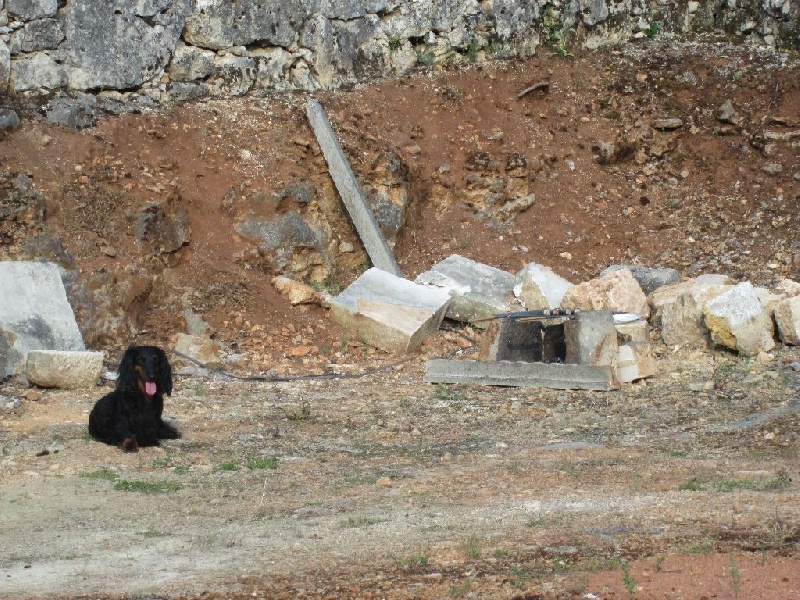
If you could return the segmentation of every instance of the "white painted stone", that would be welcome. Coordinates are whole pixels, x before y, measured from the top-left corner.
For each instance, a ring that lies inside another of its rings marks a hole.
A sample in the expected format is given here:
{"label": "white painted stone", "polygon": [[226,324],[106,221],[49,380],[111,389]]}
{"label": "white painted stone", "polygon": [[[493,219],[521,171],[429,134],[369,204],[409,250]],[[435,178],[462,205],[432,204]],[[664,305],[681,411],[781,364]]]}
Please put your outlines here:
{"label": "white painted stone", "polygon": [[104,352],[79,351],[32,350],[27,353],[25,374],[28,380],[32,383],[42,387],[64,389],[77,389],[92,388],[96,386],[102,370]]}
{"label": "white painted stone", "polygon": [[344,334],[350,338],[359,340],[389,352],[405,353],[415,350],[426,337],[438,329],[450,302],[450,296],[446,291],[422,286],[374,267],[363,274],[339,295],[330,300],[331,316],[342,328]]}
{"label": "white painted stone", "polygon": [[755,356],[761,351],[767,352],[775,347],[773,322],[760,300],[756,291],[750,282],[742,282],[705,303],[703,310],[704,318],[712,339],[715,343],[748,356]]}
{"label": "white painted stone", "polygon": [[551,309],[560,307],[564,295],[574,284],[556,274],[548,267],[532,262],[516,274],[516,281],[513,290],[515,296],[523,308],[530,310],[541,309]]}
{"label": "white painted stone", "polygon": [[620,383],[626,383],[656,375],[656,362],[651,349],[649,338],[649,325],[644,319],[623,323],[616,323],[615,327],[618,335],[618,352],[616,364],[616,370],[617,378]]}

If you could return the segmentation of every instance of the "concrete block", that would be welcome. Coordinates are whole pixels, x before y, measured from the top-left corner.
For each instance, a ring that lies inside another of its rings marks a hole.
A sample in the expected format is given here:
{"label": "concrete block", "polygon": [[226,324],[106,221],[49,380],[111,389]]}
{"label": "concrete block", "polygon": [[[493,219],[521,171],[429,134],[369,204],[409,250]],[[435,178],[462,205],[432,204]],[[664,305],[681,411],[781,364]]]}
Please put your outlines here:
{"label": "concrete block", "polygon": [[67,298],[58,267],[54,263],[18,261],[1,261],[0,266],[0,327],[4,332],[9,345],[7,364],[3,376],[18,374],[24,369],[28,350],[84,351],[85,346],[73,312]]}
{"label": "concrete block", "polygon": [[431,383],[464,383],[486,385],[543,387],[558,389],[611,390],[617,387],[612,367],[606,366],[596,366],[550,363],[536,363],[503,361],[495,362],[468,360],[456,360],[436,359],[427,362],[423,381]]}
{"label": "concrete block", "polygon": [[92,388],[96,386],[102,370],[104,352],[80,351],[30,350],[27,354],[25,374],[29,382],[42,387],[64,389],[77,389]]}
{"label": "concrete block", "polygon": [[613,314],[609,311],[582,311],[577,313],[576,317],[564,323],[564,329],[566,348],[566,362],[570,364],[576,364],[592,366],[611,366],[615,364],[618,352],[617,337],[617,331],[614,325]]}
{"label": "concrete block", "polygon": [[307,116],[328,165],[331,176],[369,257],[374,266],[401,278],[402,273],[380,229],[362,190],[355,176],[324,111],[316,100],[310,100],[306,106]]}
{"label": "concrete block", "polygon": [[450,295],[445,291],[426,287],[393,275],[373,266],[363,274],[339,295],[330,300],[331,316],[341,326],[348,337],[359,340],[389,352],[403,353],[415,350],[426,337],[438,329],[450,303]]}
{"label": "concrete block", "polygon": [[563,319],[530,320],[502,319],[492,320],[482,335],[479,360],[538,362],[565,362],[566,354]]}
{"label": "concrete block", "polygon": [[448,318],[462,322],[474,322],[480,326],[486,326],[488,322],[481,323],[480,319],[487,319],[499,313],[521,309],[513,296],[513,288],[517,279],[512,274],[458,255],[451,255],[414,279],[416,283],[432,288],[443,290],[453,297],[446,314]]}

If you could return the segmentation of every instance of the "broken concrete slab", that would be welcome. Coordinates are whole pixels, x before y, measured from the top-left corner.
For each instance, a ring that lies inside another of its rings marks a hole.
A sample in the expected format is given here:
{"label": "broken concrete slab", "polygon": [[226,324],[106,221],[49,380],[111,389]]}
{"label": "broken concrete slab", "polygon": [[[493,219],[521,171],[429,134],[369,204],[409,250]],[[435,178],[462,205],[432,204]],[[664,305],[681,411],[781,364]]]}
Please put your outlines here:
{"label": "broken concrete slab", "polygon": [[25,374],[29,382],[42,387],[64,389],[83,389],[95,387],[100,377],[103,364],[104,352],[82,351],[31,350],[27,354]]}
{"label": "broken concrete slab", "polygon": [[637,314],[645,318],[649,318],[650,310],[647,298],[639,284],[628,269],[620,269],[570,288],[565,294],[562,300],[563,307],[568,308],[586,310],[604,310]]}
{"label": "broken concrete slab", "polygon": [[415,350],[425,338],[438,329],[451,301],[450,295],[444,290],[433,289],[407,280],[373,267],[363,274],[340,294],[330,300],[331,316],[343,328],[345,335],[377,347],[388,352],[405,353]]}
{"label": "broken concrete slab", "polygon": [[562,306],[562,301],[564,294],[575,285],[557,274],[547,267],[536,263],[530,263],[516,274],[516,282],[513,288],[514,295],[522,306],[527,309],[554,309]]}
{"label": "broken concrete slab", "polygon": [[616,373],[619,383],[627,383],[655,375],[657,369],[655,360],[649,340],[649,326],[645,320],[640,319],[623,323],[615,323],[615,328],[617,332],[618,354],[616,360]]}
{"label": "broken concrete slab", "polygon": [[306,106],[307,116],[328,165],[331,176],[369,257],[374,266],[401,278],[402,273],[389,246],[384,237],[361,188],[355,176],[324,111],[318,101],[311,99]]}
{"label": "broken concrete slab", "polygon": [[7,364],[3,376],[18,374],[22,371],[29,350],[41,350],[84,351],[85,346],[73,312],[67,298],[58,267],[54,263],[19,261],[1,261],[0,266],[0,328],[4,333],[8,347]]}
{"label": "broken concrete slab", "polygon": [[427,362],[423,381],[430,383],[465,383],[487,385],[545,387],[556,389],[576,389],[606,391],[617,387],[612,367],[551,363],[537,363],[504,361],[492,362],[487,361],[435,359]]}
{"label": "broken concrete slab", "polygon": [[451,255],[417,277],[415,282],[424,286],[445,291],[453,298],[446,315],[450,319],[462,322],[471,322],[484,327],[488,322],[481,324],[481,320],[488,319],[499,313],[516,310],[520,308],[513,296],[513,288],[516,281],[515,276],[507,272],[472,260],[459,255]]}
{"label": "broken concrete slab", "polygon": [[703,310],[704,318],[712,339],[715,343],[748,356],[754,356],[761,352],[768,352],[775,347],[773,322],[760,300],[756,291],[750,282],[742,282],[705,303]]}

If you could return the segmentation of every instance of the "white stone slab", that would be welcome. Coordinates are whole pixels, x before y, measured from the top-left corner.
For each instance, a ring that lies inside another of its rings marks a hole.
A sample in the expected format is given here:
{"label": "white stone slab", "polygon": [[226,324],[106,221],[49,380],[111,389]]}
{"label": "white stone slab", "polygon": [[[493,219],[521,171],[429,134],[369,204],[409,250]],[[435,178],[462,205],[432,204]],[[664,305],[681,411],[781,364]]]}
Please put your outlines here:
{"label": "white stone slab", "polygon": [[65,389],[82,389],[95,387],[100,376],[103,364],[104,352],[78,351],[31,350],[27,353],[26,372],[27,379],[31,382],[42,387]]}

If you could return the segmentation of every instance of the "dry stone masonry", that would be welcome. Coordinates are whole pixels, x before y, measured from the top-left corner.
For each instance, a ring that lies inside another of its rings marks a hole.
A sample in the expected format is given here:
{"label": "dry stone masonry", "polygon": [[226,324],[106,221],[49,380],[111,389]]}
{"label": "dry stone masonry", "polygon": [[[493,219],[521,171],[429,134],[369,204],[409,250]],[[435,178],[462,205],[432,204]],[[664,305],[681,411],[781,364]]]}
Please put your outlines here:
{"label": "dry stone masonry", "polygon": [[96,101],[137,106],[207,97],[225,97],[270,91],[332,89],[376,76],[404,74],[419,65],[467,62],[499,57],[530,55],[542,46],[564,53],[575,47],[593,48],[638,37],[709,32],[733,37],[749,43],[784,49],[800,48],[800,0],[687,1],[599,0],[306,0],[139,0],[0,0],[0,90],[18,94],[62,92],[80,103],[72,112],[91,112]]}

